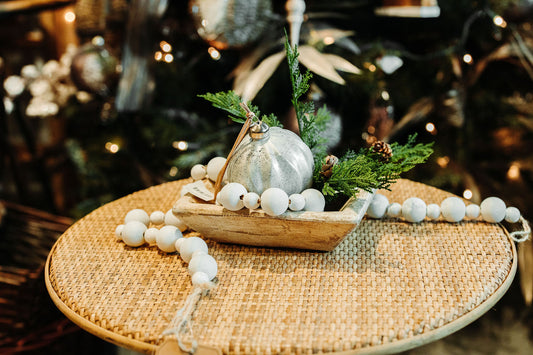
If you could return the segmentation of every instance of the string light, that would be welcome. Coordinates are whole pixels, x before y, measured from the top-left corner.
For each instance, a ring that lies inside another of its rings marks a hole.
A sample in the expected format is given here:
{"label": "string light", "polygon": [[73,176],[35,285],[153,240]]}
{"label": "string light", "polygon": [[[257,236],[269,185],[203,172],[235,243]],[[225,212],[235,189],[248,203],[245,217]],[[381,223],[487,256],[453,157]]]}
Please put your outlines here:
{"label": "string light", "polygon": [[468,200],[470,200],[473,196],[473,192],[469,189],[465,189],[463,193],[463,197]]}
{"label": "string light", "polygon": [[217,60],[219,60],[221,57],[221,55],[219,51],[213,47],[209,47],[208,50],[208,52],[212,59]]}
{"label": "string light", "polygon": [[327,36],[325,37],[324,37],[323,41],[325,45],[333,45],[331,44],[335,43],[335,39],[331,36]]}
{"label": "string light", "polygon": [[106,142],[105,147],[105,149],[109,151],[109,152],[114,154],[118,152],[120,150],[120,146],[118,144],[110,142]]}
{"label": "string light", "polygon": [[178,168],[174,166],[169,170],[169,176],[173,177],[177,175],[178,171]]}
{"label": "string light", "polygon": [[165,41],[161,41],[160,44],[160,46],[163,51],[168,53],[169,52],[172,50],[172,46],[167,42]]}
{"label": "string light", "polygon": [[520,164],[516,162],[513,162],[510,166],[507,172],[507,175],[508,179],[513,180],[517,180],[519,179],[521,174],[520,169]]}
{"label": "string light", "polygon": [[157,51],[154,56],[155,60],[157,61],[161,61],[163,57],[163,53],[161,51]]}
{"label": "string light", "polygon": [[101,36],[96,36],[92,38],[91,43],[96,46],[103,46],[105,43],[105,41],[103,37]]}
{"label": "string light", "polygon": [[500,28],[505,28],[507,27],[507,23],[506,22],[501,16],[497,15],[493,17],[493,23],[497,26],[502,27]]}
{"label": "string light", "polygon": [[473,58],[470,54],[466,53],[468,54],[464,54],[463,59],[464,62],[468,64],[472,64],[473,62]]}
{"label": "string light", "polygon": [[447,157],[441,157],[437,158],[437,164],[442,168],[448,167],[447,166],[449,162],[449,158]]}
{"label": "string light", "polygon": [[173,148],[177,149],[178,150],[184,151],[188,149],[188,143],[185,141],[174,141],[172,144]]}
{"label": "string light", "polygon": [[164,60],[165,62],[170,63],[172,62],[174,58],[172,54],[168,53],[164,55]]}
{"label": "string light", "polygon": [[381,92],[381,96],[383,100],[388,101],[390,98],[390,93],[389,95],[388,91],[384,90]]}
{"label": "string light", "polygon": [[368,63],[367,67],[370,72],[375,72],[377,68],[375,68],[377,67],[373,64]]}
{"label": "string light", "polygon": [[428,122],[425,127],[426,131],[427,131],[432,134],[435,135],[436,133],[436,129],[435,125],[431,122]]}
{"label": "string light", "polygon": [[75,13],[71,11],[66,11],[64,15],[64,18],[66,22],[71,23],[75,21],[76,17]]}

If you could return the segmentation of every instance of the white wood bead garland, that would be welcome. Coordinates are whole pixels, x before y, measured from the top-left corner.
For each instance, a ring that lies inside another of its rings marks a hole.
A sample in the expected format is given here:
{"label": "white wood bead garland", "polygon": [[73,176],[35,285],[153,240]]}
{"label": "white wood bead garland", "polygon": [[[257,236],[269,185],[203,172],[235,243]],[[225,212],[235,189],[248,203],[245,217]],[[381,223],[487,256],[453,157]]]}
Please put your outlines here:
{"label": "white wood bead garland", "polygon": [[223,167],[226,161],[226,158],[220,157],[215,157],[210,160],[207,165],[206,170],[207,176],[211,181],[215,182],[217,178],[219,173]]}
{"label": "white wood bead garland", "polygon": [[[193,289],[182,308],[177,311],[168,329],[164,331],[162,335],[173,335],[177,340],[182,351],[189,353],[194,353],[198,345],[193,338],[191,347],[187,347],[182,339],[191,329],[190,324],[196,303],[215,285],[212,281],[216,277],[218,270],[217,262],[208,252],[207,244],[200,237],[192,237],[184,238],[181,232],[188,228],[170,210],[166,213],[156,211],[149,215],[143,209],[135,209],[128,212],[125,218],[125,223],[116,227],[115,234],[117,241],[122,241],[130,247],[137,247],[144,244],[155,245],[162,251],[168,253],[178,252],[183,261],[188,264],[188,272],[191,277]],[[159,229],[153,227],[147,228],[151,223],[155,225],[165,222],[165,225]]]}
{"label": "white wood bead garland", "polygon": [[191,176],[195,181],[204,179],[207,175],[207,170],[206,166],[199,164],[197,164],[193,166],[191,170]]}
{"label": "white wood bead garland", "polygon": [[280,215],[286,211],[289,205],[289,198],[286,192],[279,188],[270,188],[261,193],[261,207],[267,214],[272,216],[276,216]]}
{"label": "white wood bead garland", "polygon": [[523,230],[510,233],[510,237],[517,242],[521,242],[527,239],[531,233],[530,227],[528,223],[521,215],[520,211],[515,207],[506,207],[504,201],[496,197],[491,197],[484,199],[480,205],[472,204],[466,205],[463,200],[458,197],[452,196],[443,200],[440,205],[436,204],[426,204],[423,200],[417,197],[411,197],[405,200],[401,206],[398,202],[390,203],[384,195],[379,194],[375,194],[367,212],[367,217],[378,219],[385,217],[403,217],[407,222],[417,223],[421,222],[426,218],[435,220],[441,217],[447,222],[456,223],[460,222],[467,218],[471,220],[477,220],[481,215],[481,220],[490,223],[499,223],[504,220],[510,223],[514,223],[521,222]]}

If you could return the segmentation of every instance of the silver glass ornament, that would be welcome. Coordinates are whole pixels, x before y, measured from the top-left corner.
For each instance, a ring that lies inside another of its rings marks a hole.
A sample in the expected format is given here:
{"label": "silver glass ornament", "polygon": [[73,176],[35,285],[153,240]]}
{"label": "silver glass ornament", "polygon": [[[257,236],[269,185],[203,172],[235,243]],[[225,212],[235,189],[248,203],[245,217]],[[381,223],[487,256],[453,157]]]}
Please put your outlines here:
{"label": "silver glass ornament", "polygon": [[238,146],[228,164],[226,172],[228,181],[237,182],[246,187],[247,191],[260,194],[268,188],[275,187],[282,189],[289,195],[300,192],[311,186],[312,182],[314,162],[313,155],[309,148],[298,135],[291,131],[277,127],[270,127],[264,123],[256,123],[251,126],[248,134]]}
{"label": "silver glass ornament", "polygon": [[240,47],[247,45],[258,39],[266,30],[272,18],[272,7],[271,0],[227,0],[223,1],[215,0],[190,0],[190,11],[193,18],[199,35],[214,47],[221,49]]}

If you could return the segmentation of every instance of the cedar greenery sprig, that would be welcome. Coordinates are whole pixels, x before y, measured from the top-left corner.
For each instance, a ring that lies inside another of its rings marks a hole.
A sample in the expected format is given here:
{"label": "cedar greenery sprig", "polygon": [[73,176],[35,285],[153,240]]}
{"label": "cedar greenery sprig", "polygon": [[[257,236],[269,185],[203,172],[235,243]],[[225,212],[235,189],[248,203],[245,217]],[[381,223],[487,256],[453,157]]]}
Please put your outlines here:
{"label": "cedar greenery sprig", "polygon": [[355,196],[361,190],[371,191],[374,189],[390,189],[390,186],[399,179],[401,174],[426,161],[433,152],[432,146],[433,142],[426,144],[420,143],[416,144],[416,134],[412,134],[405,145],[401,145],[396,142],[391,144],[392,155],[388,161],[382,161],[382,156],[369,148],[361,149],[358,154],[350,150],[340,159],[338,163],[332,167],[332,173],[329,179],[320,174],[320,168],[315,165],[314,183],[316,188],[320,189],[325,196],[336,196],[340,194],[344,195],[348,197]]}
{"label": "cedar greenery sprig", "polygon": [[[197,95],[212,103],[214,107],[221,109],[229,113],[229,117],[235,122],[244,123],[246,119],[246,112],[240,105],[242,98],[233,91],[232,90],[225,92],[211,93],[207,93],[203,95]],[[248,101],[247,106],[254,113],[256,117],[261,117],[261,120],[271,127],[278,126],[276,127],[281,127],[282,125],[274,114],[266,115],[261,115],[259,108]]]}
{"label": "cedar greenery sprig", "polygon": [[311,101],[301,101],[300,98],[309,91],[309,81],[313,75],[307,70],[304,75],[300,71],[298,58],[299,54],[296,46],[292,48],[288,40],[288,36],[286,36],[285,45],[286,55],[289,68],[292,91],[291,102],[295,110],[300,136],[304,142],[309,146],[315,157],[315,161],[320,160],[326,153],[326,141],[319,133],[325,129],[330,119],[330,114],[325,106],[320,109],[315,113],[314,103]]}

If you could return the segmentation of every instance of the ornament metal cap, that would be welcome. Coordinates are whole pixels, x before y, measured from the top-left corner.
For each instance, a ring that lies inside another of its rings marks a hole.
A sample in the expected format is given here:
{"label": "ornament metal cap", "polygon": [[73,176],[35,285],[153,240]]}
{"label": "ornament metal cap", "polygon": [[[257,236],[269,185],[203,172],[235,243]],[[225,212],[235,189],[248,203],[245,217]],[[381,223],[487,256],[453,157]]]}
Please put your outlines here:
{"label": "ornament metal cap", "polygon": [[250,137],[255,140],[263,139],[269,137],[269,128],[270,128],[266,123],[262,122],[257,122],[259,123],[254,123],[250,126],[249,133]]}

